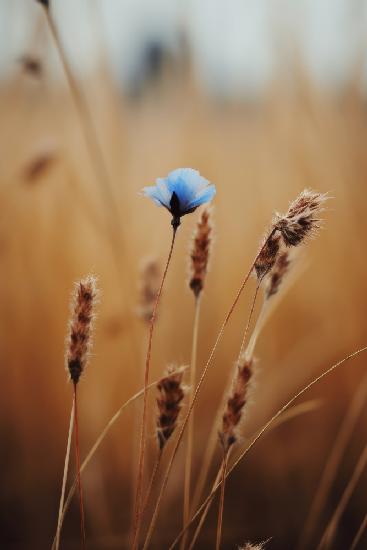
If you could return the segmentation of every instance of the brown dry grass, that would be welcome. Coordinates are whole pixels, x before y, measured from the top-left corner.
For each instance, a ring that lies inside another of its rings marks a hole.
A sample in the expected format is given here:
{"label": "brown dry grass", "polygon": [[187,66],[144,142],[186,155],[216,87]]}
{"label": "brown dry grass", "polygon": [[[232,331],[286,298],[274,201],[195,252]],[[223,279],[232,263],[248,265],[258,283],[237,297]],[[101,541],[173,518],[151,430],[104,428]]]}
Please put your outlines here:
{"label": "brown dry grass", "polygon": [[[152,253],[164,258],[170,239],[169,217],[137,194],[140,188],[177,166],[194,166],[218,186],[215,203],[216,241],[203,302],[198,367],[202,366],[241,277],[257,250],[259,239],[274,209],[280,210],[306,186],[334,196],[324,232],[307,250],[308,269],[292,288],[259,341],[261,375],[246,426],[247,436],[260,426],[275,408],[315,373],[366,341],[365,245],[366,119],[363,103],[353,88],[340,98],[324,98],[302,80],[297,91],[290,92],[279,84],[269,91],[269,98],[259,105],[218,104],[200,95],[187,71],[179,78],[167,78],[133,104],[119,97],[103,74],[84,84],[109,169],[124,232],[125,248],[119,251],[123,273],[117,271],[106,227],[107,212],[67,89],[58,89],[44,76],[41,83],[21,74],[0,93],[0,148],[3,159],[0,166],[0,312],[2,387],[0,406],[3,467],[6,472],[1,503],[2,539],[20,549],[27,539],[29,549],[46,545],[54,533],[70,400],[63,364],[63,346],[70,285],[91,269],[99,278],[102,295],[94,355],[80,394],[83,454],[90,447],[107,420],[123,401],[141,386],[140,374],[144,353],[144,329],[133,314],[138,291],[137,279],[141,257]],[[261,540],[273,535],[272,549],[294,543],[302,526],[324,462],[344,410],[361,377],[365,360],[358,359],[316,390],[325,400],[323,411],[283,427],[261,443],[226,489],[224,541]],[[92,547],[113,547],[129,526],[131,463],[131,417],[127,416],[113,431],[85,476],[87,525]],[[188,244],[196,218],[184,219],[162,303],[153,354],[151,379],[159,377],[168,361],[188,362],[194,303],[185,283]],[[238,348],[251,294],[248,289],[233,318],[198,403],[199,430],[195,437],[196,458],[202,452],[211,417]],[[360,425],[327,510],[332,510],[366,436]],[[348,515],[341,530],[340,541],[349,541],[363,515],[363,497],[352,502],[355,519]],[[179,456],[164,503],[180,502],[184,453]],[[157,530],[161,537],[175,538],[181,516],[171,524],[172,532]],[[68,520],[64,537],[77,537],[77,522]],[[41,158],[47,159],[33,177],[32,166]],[[154,421],[149,429],[154,447]]]}

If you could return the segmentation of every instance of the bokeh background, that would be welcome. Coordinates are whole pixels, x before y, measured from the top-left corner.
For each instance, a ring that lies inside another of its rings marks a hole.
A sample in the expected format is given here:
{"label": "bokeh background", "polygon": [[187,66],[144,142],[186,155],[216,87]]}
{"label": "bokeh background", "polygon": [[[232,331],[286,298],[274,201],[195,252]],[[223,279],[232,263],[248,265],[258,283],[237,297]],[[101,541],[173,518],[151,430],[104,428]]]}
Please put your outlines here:
{"label": "bokeh background", "polygon": [[[296,390],[338,359],[367,343],[366,319],[367,37],[367,2],[363,0],[202,0],[182,3],[177,0],[51,0],[52,19],[82,99],[76,104],[43,8],[34,0],[0,0],[0,335],[1,370],[0,427],[1,446],[0,547],[12,549],[49,548],[55,531],[72,394],[64,367],[64,345],[72,284],[90,271],[98,276],[101,293],[92,360],[80,386],[81,445],[84,456],[114,411],[141,386],[147,328],[137,315],[142,260],[153,256],[162,266],[170,243],[170,218],[137,192],[178,166],[192,166],[217,185],[214,214],[215,242],[203,303],[198,362],[203,366],[226,312],[275,209],[281,212],[305,186],[331,194],[322,234],[304,249],[303,267],[274,312],[260,338],[257,352],[259,369],[256,390],[243,427],[243,438],[251,436]],[[281,426],[261,439],[227,483],[223,548],[237,548],[241,543],[271,539],[267,547],[276,550],[297,548],[315,492],[335,438],[365,374],[366,358],[363,354],[315,387],[304,399],[321,399],[318,409]],[[132,405],[114,427],[84,475],[89,547],[99,549],[127,547],[136,457],[134,449],[139,408]],[[169,363],[186,364],[190,358],[194,300],[187,287],[188,249],[197,214],[184,218],[162,301],[154,345],[152,379],[158,378]],[[220,397],[238,350],[254,286],[251,280],[227,330],[199,400],[195,431],[195,469],[197,473]],[[366,441],[366,408],[362,407],[325,506],[314,522],[306,548],[315,548],[354,470]],[[180,529],[184,454],[179,453],[161,513],[153,548],[166,548]],[[340,523],[332,549],[348,548],[367,510],[364,470]],[[78,509],[75,501],[67,516],[62,540],[63,548],[78,548]],[[212,548],[215,540],[215,504],[197,547]],[[153,391],[149,427],[150,463],[155,451]],[[219,447],[210,477],[220,463]],[[366,536],[358,547],[366,548]]]}

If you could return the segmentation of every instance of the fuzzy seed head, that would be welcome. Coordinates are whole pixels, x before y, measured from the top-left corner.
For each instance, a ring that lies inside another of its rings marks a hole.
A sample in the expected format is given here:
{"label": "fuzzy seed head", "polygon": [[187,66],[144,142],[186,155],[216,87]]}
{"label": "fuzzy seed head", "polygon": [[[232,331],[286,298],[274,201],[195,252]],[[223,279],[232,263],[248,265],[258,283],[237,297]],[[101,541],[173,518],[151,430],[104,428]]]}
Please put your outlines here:
{"label": "fuzzy seed head", "polygon": [[210,252],[212,227],[209,209],[203,210],[199,219],[194,233],[190,256],[190,276],[189,285],[197,299],[203,289],[208,266]]}
{"label": "fuzzy seed head", "polygon": [[270,272],[268,276],[265,291],[265,297],[267,300],[276,294],[277,294],[282,283],[289,270],[290,264],[291,264],[289,250],[284,250],[279,254],[277,259],[273,268]]}
{"label": "fuzzy seed head", "polygon": [[232,391],[227,401],[226,407],[222,419],[222,428],[219,434],[219,438],[225,452],[237,441],[237,429],[242,417],[244,410],[244,408],[248,400],[251,379],[253,375],[253,360],[243,358],[238,365],[236,374],[233,383]]}
{"label": "fuzzy seed head", "polygon": [[66,367],[74,384],[78,383],[81,375],[84,371],[87,363],[92,343],[92,332],[95,306],[97,295],[96,279],[92,276],[88,276],[76,284],[73,296],[71,310],[71,317],[69,323],[69,332],[66,345]]}
{"label": "fuzzy seed head", "polygon": [[261,251],[254,265],[254,267],[258,281],[260,281],[270,272],[274,265],[276,261],[279,252],[280,246],[280,234],[276,231],[272,231],[264,240],[261,249]]}
{"label": "fuzzy seed head", "polygon": [[157,399],[158,412],[157,423],[157,433],[159,448],[162,450],[170,437],[171,437],[176,427],[178,418],[182,405],[182,401],[185,394],[182,382],[184,368],[177,370],[172,367],[168,367],[166,376],[159,381],[157,385],[159,396]]}
{"label": "fuzzy seed head", "polygon": [[255,544],[255,545],[248,542],[249,543],[244,543],[246,544],[238,549],[239,550],[264,550],[265,546],[265,543],[263,543]]}
{"label": "fuzzy seed head", "polygon": [[150,323],[153,313],[154,307],[158,292],[161,276],[160,266],[155,258],[148,258],[143,263],[140,276],[139,295],[138,315],[146,324]]}
{"label": "fuzzy seed head", "polygon": [[314,235],[320,227],[321,220],[320,213],[324,210],[323,205],[328,198],[326,195],[306,189],[291,203],[287,213],[284,215],[277,215],[274,221],[274,227],[280,231],[284,242],[287,247],[299,246],[305,239]]}

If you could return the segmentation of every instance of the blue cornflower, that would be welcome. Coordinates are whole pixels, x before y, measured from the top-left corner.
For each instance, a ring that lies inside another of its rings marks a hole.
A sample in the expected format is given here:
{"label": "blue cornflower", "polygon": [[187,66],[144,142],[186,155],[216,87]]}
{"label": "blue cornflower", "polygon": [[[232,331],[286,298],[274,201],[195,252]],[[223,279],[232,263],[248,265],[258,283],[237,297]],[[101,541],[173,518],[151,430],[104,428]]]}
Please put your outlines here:
{"label": "blue cornflower", "polygon": [[159,206],[164,206],[172,215],[172,225],[176,230],[180,223],[180,218],[185,215],[192,212],[202,204],[211,201],[216,192],[216,187],[203,177],[196,170],[189,168],[179,168],[169,173],[166,178],[158,178],[155,186],[145,187],[143,190],[144,194],[150,198]]}

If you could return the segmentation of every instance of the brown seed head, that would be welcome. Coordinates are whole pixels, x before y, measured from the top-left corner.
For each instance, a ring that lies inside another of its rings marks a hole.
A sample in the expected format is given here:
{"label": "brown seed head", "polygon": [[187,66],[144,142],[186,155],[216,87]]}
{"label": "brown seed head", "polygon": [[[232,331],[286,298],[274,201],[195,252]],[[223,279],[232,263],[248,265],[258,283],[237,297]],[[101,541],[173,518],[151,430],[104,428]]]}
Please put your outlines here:
{"label": "brown seed head", "polygon": [[276,231],[273,230],[268,236],[266,236],[261,247],[261,251],[254,265],[254,267],[257,277],[258,281],[261,281],[269,272],[273,267],[276,261],[279,252],[280,246],[280,234]]}
{"label": "brown seed head", "polygon": [[97,295],[96,280],[94,276],[89,276],[76,284],[72,303],[71,318],[69,324],[69,334],[67,339],[66,352],[66,367],[69,372],[72,381],[77,384],[86,366],[92,342],[92,325],[94,317],[94,312]]}
{"label": "brown seed head", "polygon": [[203,290],[210,252],[212,227],[209,209],[204,209],[202,212],[197,224],[194,234],[190,256],[191,260],[190,265],[190,276],[189,285],[195,296],[197,298],[202,290]]}
{"label": "brown seed head", "polygon": [[288,273],[291,261],[290,260],[290,255],[288,249],[279,254],[275,264],[269,274],[266,282],[267,282],[265,290],[265,298],[268,299],[277,294],[285,276]]}
{"label": "brown seed head", "polygon": [[236,431],[242,417],[245,405],[247,404],[251,378],[253,374],[253,361],[251,358],[250,360],[243,358],[238,365],[236,374],[234,380],[231,394],[227,401],[226,407],[222,419],[222,428],[219,434],[219,438],[226,453],[237,440],[237,436]]}
{"label": "brown seed head", "polygon": [[177,419],[181,409],[184,396],[184,391],[182,383],[184,368],[177,370],[172,367],[168,367],[166,376],[159,381],[157,385],[157,388],[160,394],[157,400],[158,411],[157,426],[157,434],[160,451],[161,451],[175,430],[177,423]]}
{"label": "brown seed head", "polygon": [[280,231],[286,246],[290,247],[299,245],[302,241],[316,233],[320,226],[321,221],[320,217],[320,213],[324,210],[323,205],[328,198],[326,195],[306,189],[293,201],[285,215],[277,215],[274,221],[274,227]]}
{"label": "brown seed head", "polygon": [[138,315],[145,323],[149,324],[152,316],[161,278],[161,274],[159,265],[156,259],[152,258],[148,258],[143,263],[141,271],[139,290],[139,298]]}
{"label": "brown seed head", "polygon": [[248,542],[243,546],[238,548],[240,549],[237,550],[264,550],[265,546],[265,543],[263,543],[255,544],[255,545]]}

